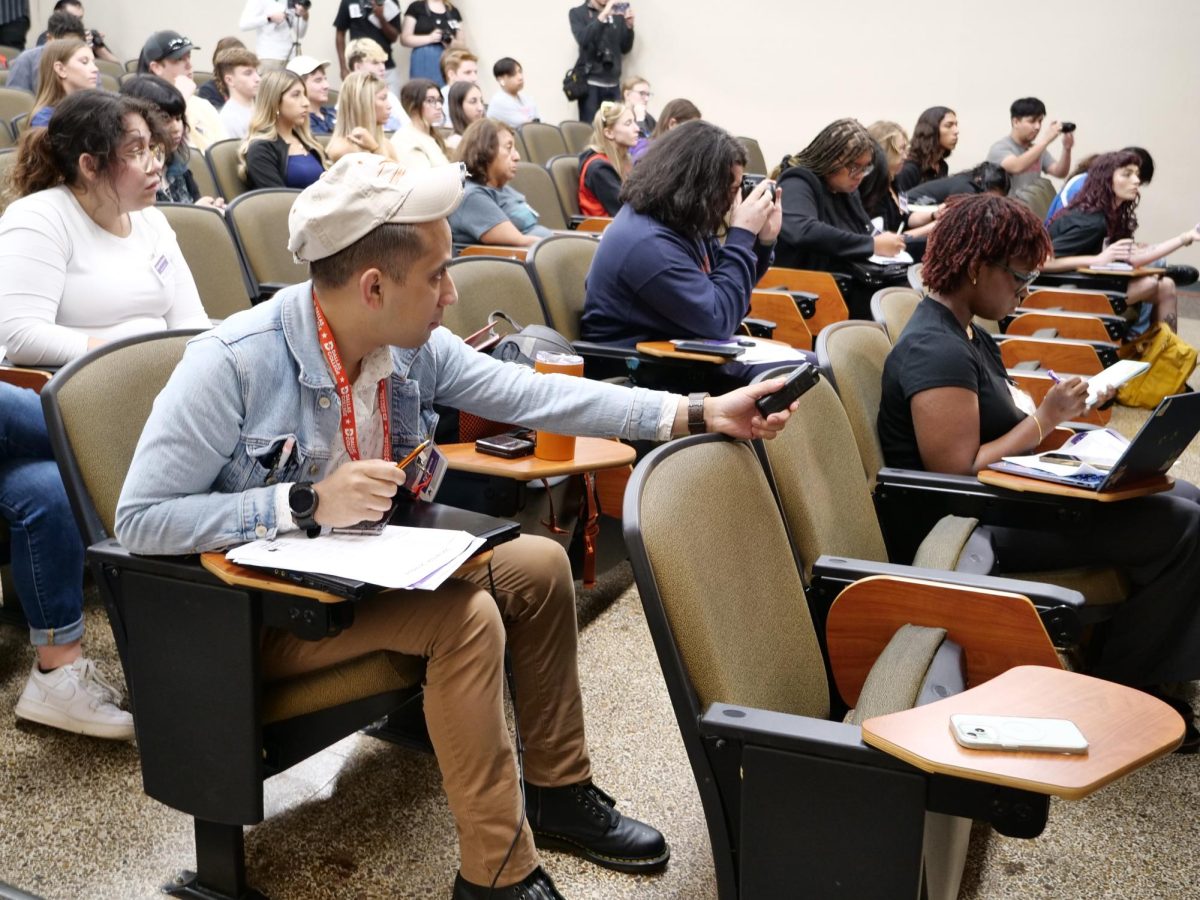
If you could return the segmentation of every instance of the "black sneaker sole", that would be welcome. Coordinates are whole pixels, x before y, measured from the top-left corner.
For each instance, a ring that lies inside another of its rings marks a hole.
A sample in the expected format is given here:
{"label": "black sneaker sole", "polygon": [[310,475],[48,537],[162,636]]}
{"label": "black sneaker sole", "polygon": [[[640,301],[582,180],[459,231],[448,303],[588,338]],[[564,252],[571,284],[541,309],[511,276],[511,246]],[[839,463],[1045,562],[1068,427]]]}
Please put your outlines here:
{"label": "black sneaker sole", "polygon": [[564,851],[579,856],[604,868],[631,874],[647,874],[657,872],[666,868],[670,857],[670,847],[666,844],[662,854],[655,857],[641,858],[617,857],[605,855],[591,849],[570,838],[534,830],[535,845],[540,848]]}

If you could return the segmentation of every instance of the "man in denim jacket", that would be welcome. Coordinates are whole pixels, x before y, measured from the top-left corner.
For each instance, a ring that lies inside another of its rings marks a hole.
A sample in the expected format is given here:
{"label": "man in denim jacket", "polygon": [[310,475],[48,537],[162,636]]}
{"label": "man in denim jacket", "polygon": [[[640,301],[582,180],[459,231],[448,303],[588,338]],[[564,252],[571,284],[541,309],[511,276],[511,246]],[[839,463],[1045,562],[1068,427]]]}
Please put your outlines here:
{"label": "man in denim jacket", "polygon": [[[691,430],[717,430],[737,437],[774,436],[790,412],[760,417],[753,400],[779,387],[774,381],[703,400],[535,372],[479,354],[440,326],[443,308],[457,300],[450,274],[451,238],[446,218],[462,198],[459,166],[409,173],[373,154],[350,154],[298,197],[289,218],[289,249],[311,265],[312,282],[294,286],[195,339],[156,402],[136,451],[117,511],[116,537],[134,553],[189,554],[305,528],[345,526],[384,514],[405,474],[392,463],[434,432],[434,401],[495,419],[567,433],[650,439],[677,435]],[[560,897],[540,866],[533,838],[572,850],[601,865],[635,873],[664,867],[670,851],[659,831],[617,812],[611,799],[591,783],[576,663],[576,621],[571,570],[561,547],[546,538],[525,535],[494,550],[495,600],[485,588],[486,576],[451,579],[438,590],[377,595],[357,605],[354,627],[316,643],[268,629],[263,640],[264,678],[285,678],[384,649],[427,658],[424,700],[427,723],[459,834],[461,863],[453,898]],[[522,821],[521,790],[502,708],[503,658],[506,637],[512,654],[525,754],[527,820]]]}

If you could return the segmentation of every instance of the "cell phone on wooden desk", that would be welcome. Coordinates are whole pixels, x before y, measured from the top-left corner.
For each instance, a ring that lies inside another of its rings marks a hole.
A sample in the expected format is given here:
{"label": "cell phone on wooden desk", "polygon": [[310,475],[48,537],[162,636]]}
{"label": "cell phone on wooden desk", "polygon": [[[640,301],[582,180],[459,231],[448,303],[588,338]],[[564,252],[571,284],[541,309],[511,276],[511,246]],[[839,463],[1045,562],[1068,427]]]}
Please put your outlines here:
{"label": "cell phone on wooden desk", "polygon": [[521,430],[516,432],[512,432],[478,439],[475,443],[475,448],[477,452],[504,458],[518,458],[532,454],[535,448],[532,431]]}
{"label": "cell phone on wooden desk", "polygon": [[672,344],[677,351],[706,354],[729,359],[734,359],[743,354],[745,350],[735,343],[721,342],[711,342],[699,340],[672,340]]}

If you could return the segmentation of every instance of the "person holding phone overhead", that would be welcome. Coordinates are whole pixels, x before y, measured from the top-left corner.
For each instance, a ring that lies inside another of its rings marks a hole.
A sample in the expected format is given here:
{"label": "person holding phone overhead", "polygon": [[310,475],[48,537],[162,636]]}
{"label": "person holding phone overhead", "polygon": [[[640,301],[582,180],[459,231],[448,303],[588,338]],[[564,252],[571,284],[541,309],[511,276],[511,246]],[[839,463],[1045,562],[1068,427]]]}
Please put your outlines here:
{"label": "person holding phone overhead", "polygon": [[587,0],[582,4],[569,10],[570,27],[578,47],[578,58],[586,67],[587,94],[578,101],[580,121],[591,123],[602,102],[622,100],[620,88],[623,56],[631,50],[634,42],[634,12],[630,3],[613,0]]}

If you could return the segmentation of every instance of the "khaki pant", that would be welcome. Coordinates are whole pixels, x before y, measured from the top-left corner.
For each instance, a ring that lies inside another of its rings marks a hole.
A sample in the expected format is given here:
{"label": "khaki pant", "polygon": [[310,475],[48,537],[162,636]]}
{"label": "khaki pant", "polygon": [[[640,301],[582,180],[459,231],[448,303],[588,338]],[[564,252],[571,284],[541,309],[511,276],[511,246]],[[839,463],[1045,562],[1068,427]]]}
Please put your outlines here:
{"label": "khaki pant", "polygon": [[[515,756],[506,726],[503,703],[503,656],[506,634],[513,663],[520,731],[525,744],[525,776],[533,784],[552,787],[585,781],[590,777],[577,670],[576,614],[570,565],[560,546],[546,538],[526,535],[496,548],[492,564],[497,599],[488,592],[488,568],[482,567],[433,591],[391,591],[356,605],[354,625],[337,636],[312,643],[275,629],[265,632],[262,669],[267,680],[289,677],[383,649],[427,658],[424,698],[426,722],[459,834],[462,877],[476,884],[490,884],[511,844],[522,812]],[[523,879],[539,862],[527,822],[496,885],[504,887]]]}

